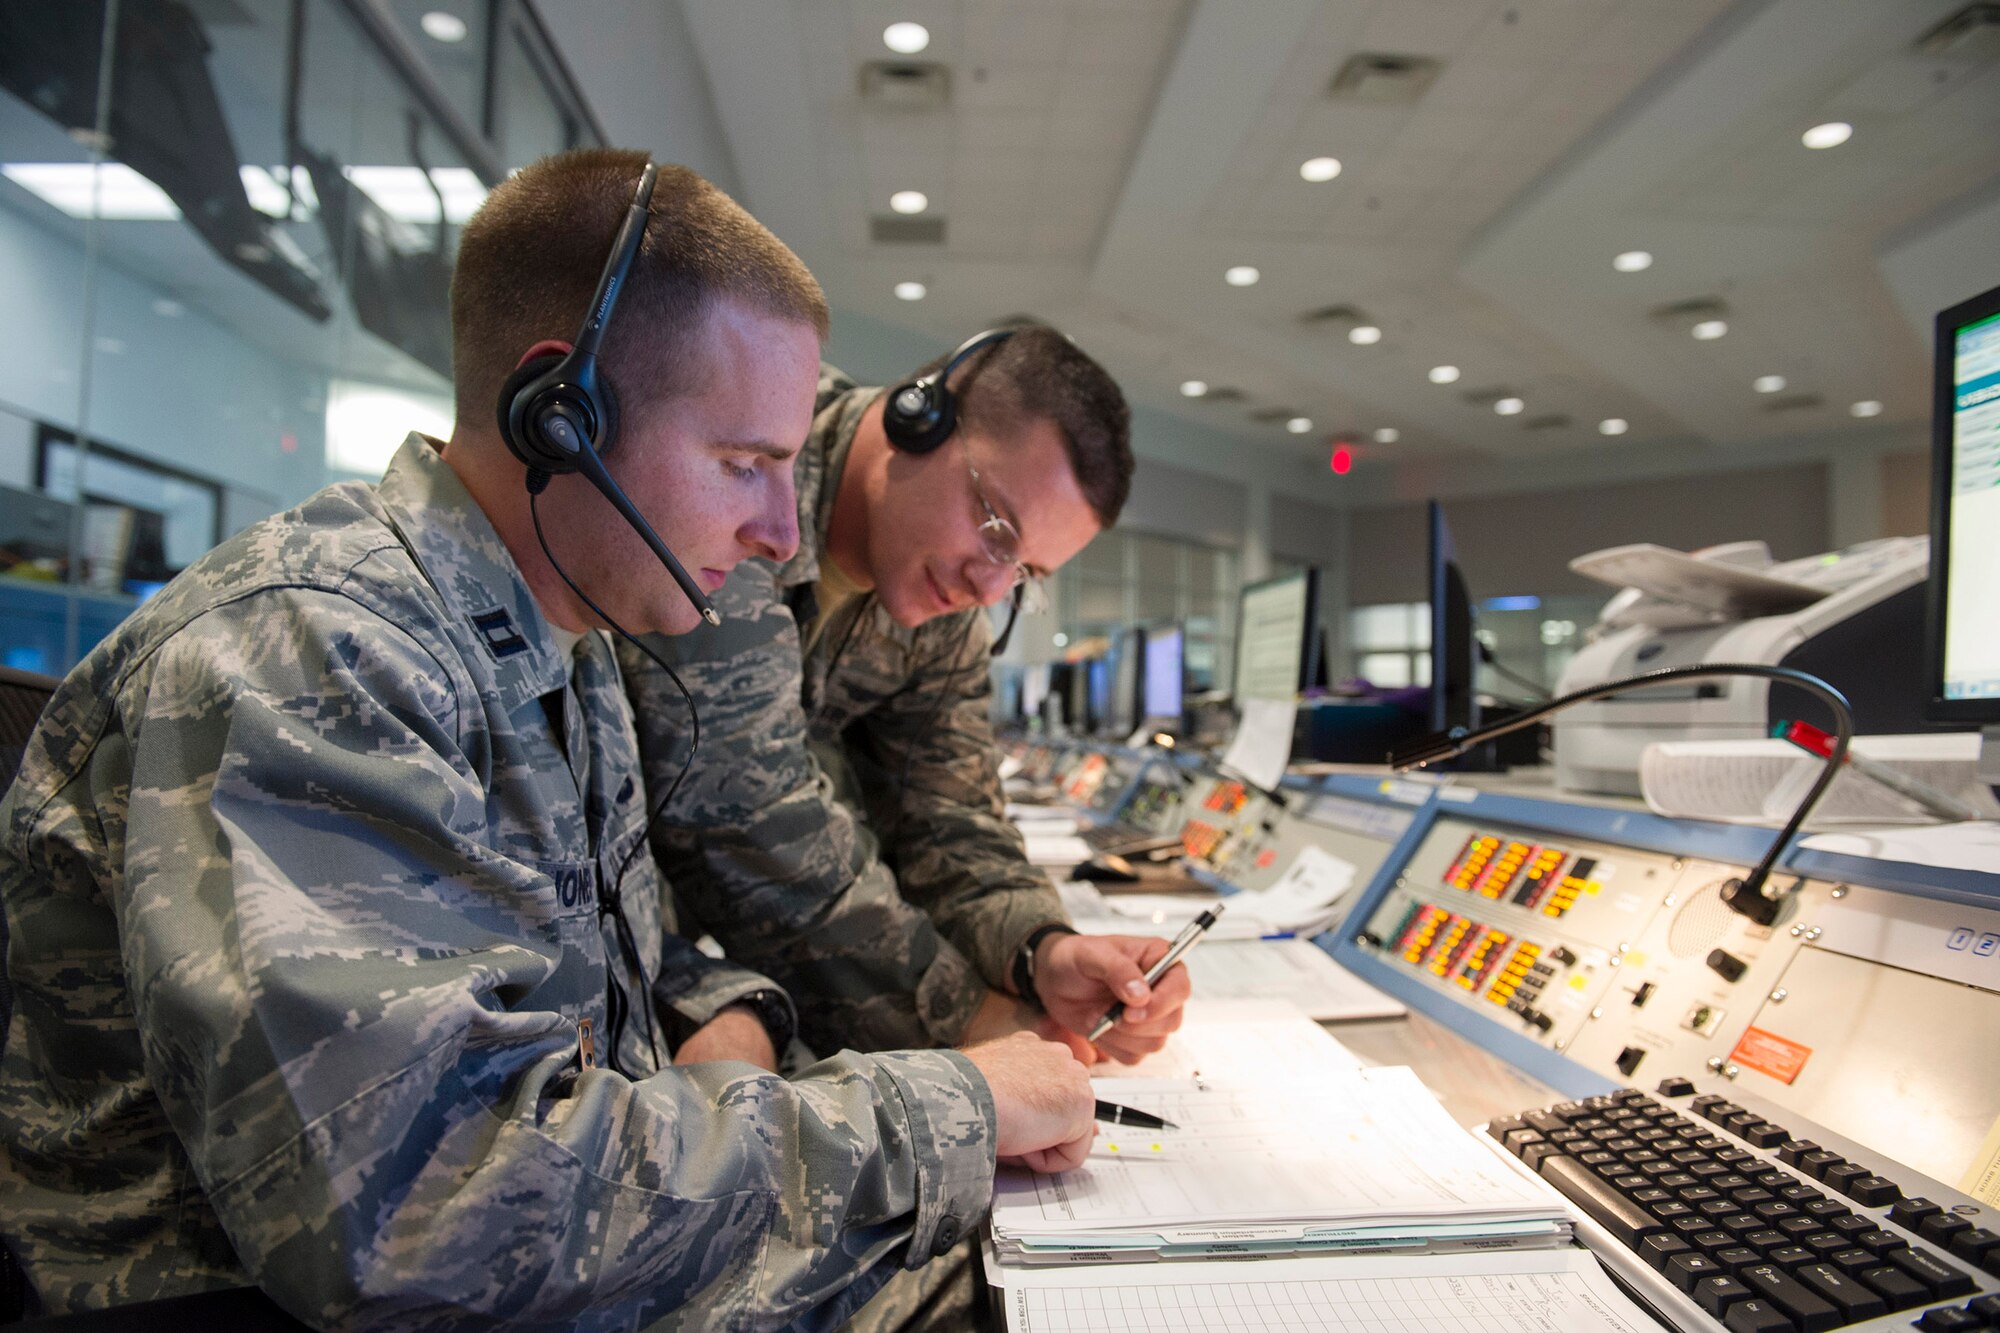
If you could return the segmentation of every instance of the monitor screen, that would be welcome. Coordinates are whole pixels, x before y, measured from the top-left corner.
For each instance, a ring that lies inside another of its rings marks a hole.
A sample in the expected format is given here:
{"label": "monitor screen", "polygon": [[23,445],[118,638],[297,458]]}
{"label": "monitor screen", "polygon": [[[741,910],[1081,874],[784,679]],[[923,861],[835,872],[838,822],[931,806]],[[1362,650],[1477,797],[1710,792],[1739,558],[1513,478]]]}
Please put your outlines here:
{"label": "monitor screen", "polygon": [[1937,719],[2000,723],[2000,617],[1993,612],[2000,603],[2000,287],[1942,313],[1937,319],[1936,342],[1930,651],[1932,691],[1930,714]]}
{"label": "monitor screen", "polygon": [[1433,500],[1428,503],[1429,551],[1428,592],[1431,627],[1430,726],[1440,732],[1455,726],[1476,727],[1480,722],[1475,690],[1476,648],[1471,601],[1440,502]]}
{"label": "monitor screen", "polygon": [[1178,719],[1183,714],[1184,650],[1183,630],[1178,626],[1150,630],[1145,636],[1145,661],[1143,695],[1145,718]]}
{"label": "monitor screen", "polygon": [[1246,699],[1293,700],[1313,676],[1319,642],[1317,627],[1317,569],[1308,569],[1246,587],[1241,594],[1233,694],[1239,704]]}
{"label": "monitor screen", "polygon": [[1082,664],[1087,680],[1084,719],[1081,730],[1093,734],[1107,723],[1110,717],[1112,665],[1108,657],[1099,657]]}
{"label": "monitor screen", "polygon": [[1111,677],[1108,711],[1100,716],[1098,730],[1104,735],[1123,739],[1131,734],[1139,722],[1140,675],[1143,664],[1144,632],[1135,627],[1121,631],[1114,637],[1109,657]]}

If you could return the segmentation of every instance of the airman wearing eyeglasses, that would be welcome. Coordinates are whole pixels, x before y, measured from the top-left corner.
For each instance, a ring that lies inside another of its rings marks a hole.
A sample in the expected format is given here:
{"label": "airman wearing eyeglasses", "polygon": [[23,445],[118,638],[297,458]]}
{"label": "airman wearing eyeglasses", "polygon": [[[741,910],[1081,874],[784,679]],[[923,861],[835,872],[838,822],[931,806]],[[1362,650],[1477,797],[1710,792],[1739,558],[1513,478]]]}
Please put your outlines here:
{"label": "airman wearing eyeglasses", "polygon": [[[1118,517],[1133,473],[1127,404],[1108,373],[1055,329],[1031,325],[967,358],[951,376],[960,423],[943,445],[920,455],[893,447],[883,428],[884,393],[823,367],[812,433],[797,463],[801,551],[787,563],[744,562],[716,598],[722,626],[655,643],[703,703],[699,752],[653,835],[682,911],[721,942],[731,959],[780,981],[798,1001],[801,1038],[815,1051],[957,1044],[1018,1023],[1070,1041],[1082,1057],[1134,1060],[1160,1047],[1179,1022],[1188,982],[1179,968],[1148,989],[1141,977],[1166,942],[1071,933],[1059,899],[1006,820],[988,711],[992,609],[1015,599],[1032,609],[1042,581]],[[648,777],[656,786],[680,771],[686,736],[678,693],[654,665],[632,653],[622,661],[637,713]],[[1091,1048],[1081,1036],[1115,999],[1126,1002],[1126,1018]]]}

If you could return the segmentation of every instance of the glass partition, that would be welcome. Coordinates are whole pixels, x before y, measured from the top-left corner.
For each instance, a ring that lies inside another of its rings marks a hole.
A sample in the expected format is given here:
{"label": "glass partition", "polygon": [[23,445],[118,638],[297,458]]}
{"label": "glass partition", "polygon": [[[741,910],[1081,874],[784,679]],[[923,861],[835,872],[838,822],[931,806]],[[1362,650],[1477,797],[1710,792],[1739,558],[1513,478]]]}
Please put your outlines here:
{"label": "glass partition", "polygon": [[[0,329],[11,354],[0,361],[0,662],[59,675],[163,581],[225,536],[337,479],[376,476],[409,430],[450,430],[448,287],[460,228],[502,173],[548,151],[599,140],[594,122],[523,0],[393,3],[376,0],[239,0],[191,5],[169,0],[0,5]],[[494,58],[510,41],[540,61]]]}

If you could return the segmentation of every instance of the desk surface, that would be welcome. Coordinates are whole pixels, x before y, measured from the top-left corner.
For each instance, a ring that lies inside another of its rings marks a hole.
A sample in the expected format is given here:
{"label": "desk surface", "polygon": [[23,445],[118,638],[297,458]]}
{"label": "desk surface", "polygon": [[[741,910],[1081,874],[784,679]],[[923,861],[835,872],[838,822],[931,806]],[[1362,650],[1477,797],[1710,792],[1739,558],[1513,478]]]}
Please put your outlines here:
{"label": "desk surface", "polygon": [[1403,1018],[1322,1024],[1329,1033],[1367,1063],[1389,1066],[1409,1065],[1459,1124],[1470,1126],[1532,1108],[1565,1100],[1564,1096],[1433,1020],[1414,1011]]}

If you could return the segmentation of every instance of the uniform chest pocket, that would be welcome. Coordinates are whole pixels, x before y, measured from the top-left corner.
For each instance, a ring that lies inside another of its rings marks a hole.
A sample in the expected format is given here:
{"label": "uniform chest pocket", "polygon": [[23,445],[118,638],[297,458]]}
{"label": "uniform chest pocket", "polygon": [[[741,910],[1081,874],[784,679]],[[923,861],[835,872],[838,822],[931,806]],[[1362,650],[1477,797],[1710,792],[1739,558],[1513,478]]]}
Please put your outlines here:
{"label": "uniform chest pocket", "polygon": [[593,861],[526,861],[524,863],[548,881],[549,907],[552,916],[563,918],[580,916],[595,918],[600,894],[599,869]]}

